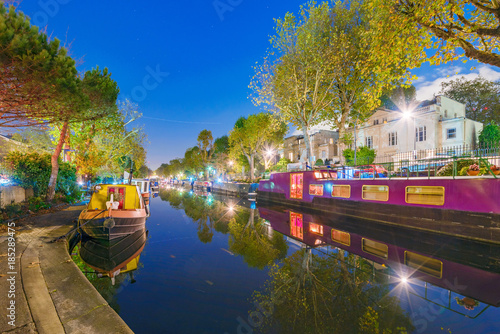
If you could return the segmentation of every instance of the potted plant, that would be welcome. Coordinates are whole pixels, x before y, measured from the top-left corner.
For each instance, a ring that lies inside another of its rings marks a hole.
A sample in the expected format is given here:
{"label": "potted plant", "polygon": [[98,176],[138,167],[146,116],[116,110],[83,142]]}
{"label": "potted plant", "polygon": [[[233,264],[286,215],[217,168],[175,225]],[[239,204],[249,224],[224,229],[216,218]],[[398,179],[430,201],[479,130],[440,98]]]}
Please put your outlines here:
{"label": "potted plant", "polygon": [[500,174],[500,167],[498,167],[495,165],[491,165],[490,168],[492,173],[496,175]]}
{"label": "potted plant", "polygon": [[479,302],[478,301],[468,297],[463,297],[465,298],[460,299],[457,297],[455,297],[455,299],[458,305],[463,306],[465,309],[470,310],[474,310],[475,307],[479,306]]}
{"label": "potted plant", "polygon": [[471,166],[470,164],[468,171],[467,169],[467,174],[470,176],[477,176],[479,174],[480,170],[479,166],[476,164],[472,164]]}

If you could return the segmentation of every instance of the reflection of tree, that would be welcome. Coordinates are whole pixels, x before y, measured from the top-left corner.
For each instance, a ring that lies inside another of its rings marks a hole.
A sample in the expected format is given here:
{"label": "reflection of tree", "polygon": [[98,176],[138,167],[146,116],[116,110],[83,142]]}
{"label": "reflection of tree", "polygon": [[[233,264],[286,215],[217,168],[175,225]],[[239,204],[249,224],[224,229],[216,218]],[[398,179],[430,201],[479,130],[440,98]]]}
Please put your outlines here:
{"label": "reflection of tree", "polygon": [[230,217],[227,213],[227,207],[221,202],[209,200],[205,197],[193,195],[191,192],[181,192],[175,189],[160,190],[160,198],[165,201],[168,201],[172,207],[179,209],[184,209],[186,215],[192,219],[197,225],[198,233],[198,237],[201,242],[206,243],[211,242],[214,234],[214,230],[224,233],[227,233],[229,227],[227,227]]}
{"label": "reflection of tree", "polygon": [[288,247],[282,234],[276,233],[268,234],[268,229],[263,219],[255,216],[256,209],[247,209],[242,211],[234,218],[229,222],[229,231],[230,235],[229,242],[229,249],[236,254],[242,255],[244,259],[250,266],[262,269],[276,259],[281,259],[285,257],[287,253]]}
{"label": "reflection of tree", "polygon": [[366,260],[340,252],[332,255],[322,256],[313,254],[310,249],[302,249],[285,259],[282,264],[274,265],[270,272],[270,278],[267,282],[263,291],[254,293],[253,299],[257,308],[256,312],[269,312],[262,317],[262,324],[257,330],[262,332],[303,333],[402,333],[413,329],[408,316],[401,308],[396,297],[388,296],[389,288],[380,282],[380,275],[373,276],[371,266]]}

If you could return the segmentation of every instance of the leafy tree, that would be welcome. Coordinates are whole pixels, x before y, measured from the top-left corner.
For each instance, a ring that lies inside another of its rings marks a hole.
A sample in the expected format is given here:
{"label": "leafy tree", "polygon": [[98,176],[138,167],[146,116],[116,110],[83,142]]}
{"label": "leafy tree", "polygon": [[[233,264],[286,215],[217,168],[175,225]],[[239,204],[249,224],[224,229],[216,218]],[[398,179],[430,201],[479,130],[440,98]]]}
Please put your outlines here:
{"label": "leafy tree", "polygon": [[465,105],[466,117],[485,124],[491,121],[500,122],[500,82],[495,82],[487,80],[481,77],[478,77],[472,80],[468,80],[464,77],[442,83],[440,93]]}
{"label": "leafy tree", "polygon": [[463,0],[454,1],[448,0],[393,0],[385,2],[387,6],[392,6],[392,12],[396,17],[394,21],[398,23],[392,28],[397,31],[399,27],[407,25],[426,36],[427,43],[423,44],[428,48],[437,48],[437,54],[431,61],[438,64],[443,61],[448,61],[463,56],[474,59],[484,63],[500,67],[500,55],[498,51],[500,44],[500,31],[497,27],[500,25],[499,4],[497,0],[489,1]]}
{"label": "leafy tree", "polygon": [[[212,132],[209,130],[204,129],[200,133],[197,139],[198,143],[198,147],[200,151],[201,160],[203,164],[204,167],[206,167],[211,159],[213,152],[214,152],[213,147],[213,139]],[[206,172],[206,179],[208,179],[208,175]]]}
{"label": "leafy tree", "polygon": [[215,139],[214,144],[214,154],[224,153],[228,151],[229,147],[229,139],[227,135],[225,135]]}
{"label": "leafy tree", "polygon": [[383,94],[380,99],[382,104],[386,109],[403,111],[408,110],[417,105],[418,103],[416,100],[416,89],[412,84],[408,87],[397,87]]}
{"label": "leafy tree", "polygon": [[246,157],[248,162],[250,171],[249,175],[251,179],[254,179],[255,157],[265,149],[266,142],[277,140],[283,133],[283,125],[278,121],[269,113],[259,113],[257,114],[251,115],[246,118],[242,117],[237,120],[234,127],[230,132],[229,137],[229,141],[233,155],[239,156],[241,153]]}
{"label": "leafy tree", "polygon": [[354,155],[354,150],[350,149],[344,149],[343,154],[347,165],[352,166],[363,164],[372,164],[375,158],[376,154],[375,150],[365,146],[357,147],[356,160],[355,162]]}
{"label": "leafy tree", "polygon": [[281,158],[279,162],[275,165],[270,168],[271,171],[280,172],[286,172],[287,170],[287,165],[291,163],[292,162],[288,159],[284,157],[282,158]]}
{"label": "leafy tree", "polygon": [[203,164],[201,152],[198,146],[193,146],[195,147],[189,148],[187,149],[183,160],[184,170],[190,174],[192,174],[196,175],[204,169],[204,164]]}
{"label": "leafy tree", "polygon": [[500,129],[499,125],[494,122],[492,122],[485,126],[484,127],[479,136],[479,142],[482,148],[483,147],[498,147],[498,146],[500,142]]}

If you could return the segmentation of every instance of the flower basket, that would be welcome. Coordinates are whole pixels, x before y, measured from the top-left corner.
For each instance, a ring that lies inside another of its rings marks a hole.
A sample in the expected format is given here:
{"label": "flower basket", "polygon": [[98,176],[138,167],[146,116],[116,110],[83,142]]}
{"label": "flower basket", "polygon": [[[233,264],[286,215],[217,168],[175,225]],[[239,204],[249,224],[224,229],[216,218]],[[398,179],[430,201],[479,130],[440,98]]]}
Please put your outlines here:
{"label": "flower basket", "polygon": [[471,165],[470,165],[468,170],[467,171],[467,175],[472,176],[476,176],[480,173],[480,169],[478,165],[477,164],[473,164]]}
{"label": "flower basket", "polygon": [[492,165],[490,166],[491,172],[489,172],[495,175],[499,175],[500,173],[500,168],[495,165]]}

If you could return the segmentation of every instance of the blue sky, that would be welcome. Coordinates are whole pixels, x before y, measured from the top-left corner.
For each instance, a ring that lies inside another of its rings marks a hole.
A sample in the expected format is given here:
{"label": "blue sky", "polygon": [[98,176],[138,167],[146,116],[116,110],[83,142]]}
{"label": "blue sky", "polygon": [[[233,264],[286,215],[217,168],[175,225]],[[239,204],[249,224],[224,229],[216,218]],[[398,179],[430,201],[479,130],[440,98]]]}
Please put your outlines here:
{"label": "blue sky", "polygon": [[[196,145],[197,134],[205,128],[211,130],[215,138],[228,133],[238,117],[248,115],[259,111],[247,97],[249,93],[248,85],[253,72],[252,65],[261,60],[269,44],[269,36],[273,33],[274,23],[273,18],[283,17],[287,11],[297,12],[304,0],[275,1],[253,0],[205,0],[189,1],[153,0],[145,2],[126,0],[89,1],[67,0],[24,0],[18,8],[32,18],[32,23],[46,28],[49,35],[58,38],[70,47],[72,56],[83,61],[78,70],[85,71],[97,66],[109,68],[121,90],[121,98],[128,97],[139,104],[144,117],[141,121],[148,136],[148,166],[155,169],[162,163],[183,155],[187,148]],[[420,79],[415,83],[421,99],[430,97],[439,90],[440,82],[461,75],[476,76],[479,71],[488,78],[494,80],[500,79],[500,70],[472,62],[456,62],[436,67],[424,66],[413,71]],[[471,66],[477,66],[476,70],[470,71]]]}

